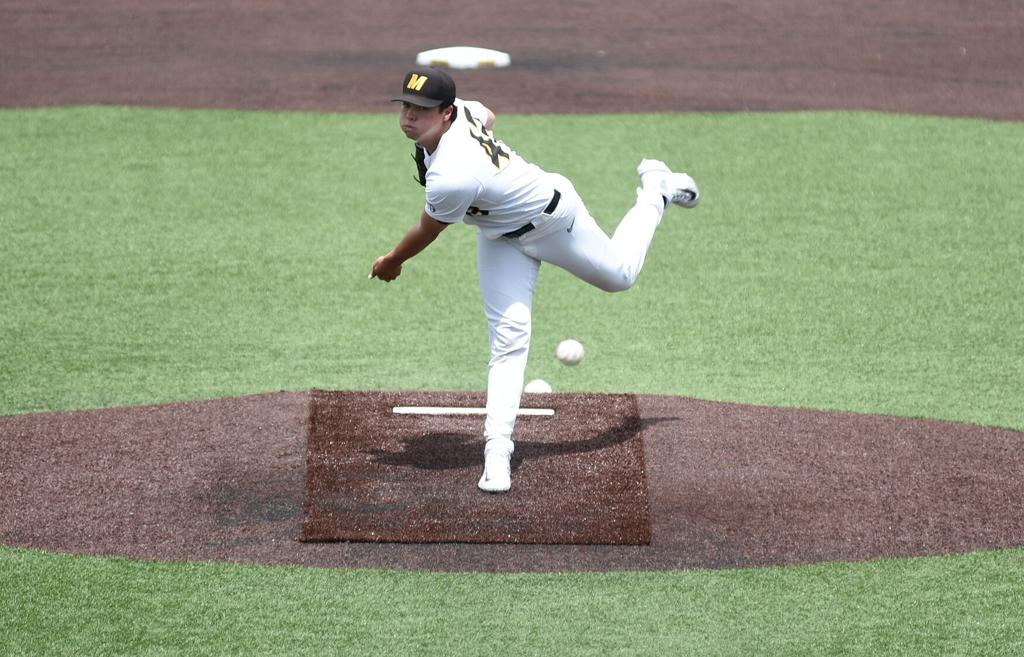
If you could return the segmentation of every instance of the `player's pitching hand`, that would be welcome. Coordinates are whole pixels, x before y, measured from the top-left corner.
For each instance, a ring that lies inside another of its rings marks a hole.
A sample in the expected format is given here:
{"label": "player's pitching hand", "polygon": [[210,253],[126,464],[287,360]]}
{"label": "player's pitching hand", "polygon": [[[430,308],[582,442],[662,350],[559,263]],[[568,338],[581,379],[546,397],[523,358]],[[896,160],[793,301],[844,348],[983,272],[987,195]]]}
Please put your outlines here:
{"label": "player's pitching hand", "polygon": [[367,279],[377,278],[385,282],[389,282],[397,278],[400,274],[402,269],[402,265],[393,261],[388,255],[380,256],[374,263],[371,272]]}

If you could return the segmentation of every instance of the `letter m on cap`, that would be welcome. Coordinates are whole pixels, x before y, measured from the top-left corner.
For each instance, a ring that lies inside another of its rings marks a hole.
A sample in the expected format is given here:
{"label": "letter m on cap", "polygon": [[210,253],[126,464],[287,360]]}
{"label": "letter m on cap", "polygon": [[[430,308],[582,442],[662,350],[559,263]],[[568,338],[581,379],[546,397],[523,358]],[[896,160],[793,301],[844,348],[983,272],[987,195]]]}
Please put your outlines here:
{"label": "letter m on cap", "polygon": [[421,76],[413,72],[407,84],[407,89],[418,91],[422,91],[423,86],[427,82],[428,78],[427,76]]}

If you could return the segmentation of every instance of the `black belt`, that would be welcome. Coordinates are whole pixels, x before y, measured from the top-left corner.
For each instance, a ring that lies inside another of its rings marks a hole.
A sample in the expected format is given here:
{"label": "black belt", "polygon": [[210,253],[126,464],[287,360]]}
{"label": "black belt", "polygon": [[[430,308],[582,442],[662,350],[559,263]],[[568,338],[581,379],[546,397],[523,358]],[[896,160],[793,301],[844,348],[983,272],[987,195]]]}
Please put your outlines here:
{"label": "black belt", "polygon": [[[504,237],[513,238],[519,237],[535,229],[536,226],[532,223],[529,223],[516,230],[503,234]],[[551,200],[542,213],[551,215],[557,207],[560,200],[560,193],[556,188]]]}

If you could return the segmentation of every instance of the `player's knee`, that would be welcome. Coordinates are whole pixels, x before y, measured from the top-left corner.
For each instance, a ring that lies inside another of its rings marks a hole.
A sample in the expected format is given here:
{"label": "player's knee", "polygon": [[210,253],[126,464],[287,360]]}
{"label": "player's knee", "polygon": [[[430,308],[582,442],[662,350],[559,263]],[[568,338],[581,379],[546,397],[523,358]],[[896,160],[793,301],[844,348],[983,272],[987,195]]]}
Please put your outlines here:
{"label": "player's knee", "polygon": [[520,354],[529,349],[531,330],[531,317],[529,309],[523,305],[517,305],[507,309],[503,315],[493,326],[491,332],[491,352],[492,360]]}
{"label": "player's knee", "polygon": [[621,273],[616,275],[607,277],[598,283],[598,287],[604,291],[609,292],[620,292],[625,291],[631,288],[635,282],[635,278],[624,273]]}
{"label": "player's knee", "polygon": [[505,332],[495,334],[492,338],[490,352],[490,360],[491,364],[517,358],[518,357],[524,356],[528,353],[530,338],[528,333],[522,333],[512,334]]}

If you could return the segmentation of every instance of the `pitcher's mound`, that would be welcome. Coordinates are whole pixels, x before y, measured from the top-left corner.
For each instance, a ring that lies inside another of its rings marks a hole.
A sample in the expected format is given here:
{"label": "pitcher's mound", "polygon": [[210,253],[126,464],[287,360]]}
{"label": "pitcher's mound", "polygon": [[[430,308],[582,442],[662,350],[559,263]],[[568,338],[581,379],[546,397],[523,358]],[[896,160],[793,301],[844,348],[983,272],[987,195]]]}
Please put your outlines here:
{"label": "pitcher's mound", "polygon": [[[312,398],[303,540],[430,543],[649,544],[650,526],[638,403],[632,395],[575,396],[527,395],[522,406],[553,411],[553,415],[524,415],[517,419],[512,491],[496,496],[477,489],[483,458],[483,416],[458,414],[486,405],[482,393],[314,392]],[[425,407],[421,413],[395,414],[394,408]]]}
{"label": "pitcher's mound", "polygon": [[140,407],[0,417],[0,545],[167,560],[215,560],[331,567],[493,571],[659,570],[704,567],[744,567],[953,553],[1024,545],[1024,432],[947,422],[734,404],[665,396],[575,394],[527,395],[526,404],[555,409],[554,417],[520,417],[512,491],[499,497],[478,491],[483,418],[393,418],[389,405],[482,405],[482,397],[463,393],[382,393],[305,391]]}

